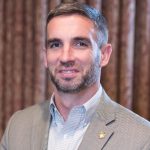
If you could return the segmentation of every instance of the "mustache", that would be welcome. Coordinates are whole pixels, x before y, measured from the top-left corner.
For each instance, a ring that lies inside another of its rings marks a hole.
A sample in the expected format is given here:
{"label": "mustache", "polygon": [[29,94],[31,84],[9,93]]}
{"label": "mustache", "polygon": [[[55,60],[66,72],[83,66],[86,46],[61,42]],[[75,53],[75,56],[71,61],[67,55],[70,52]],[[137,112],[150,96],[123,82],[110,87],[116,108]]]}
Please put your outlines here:
{"label": "mustache", "polygon": [[70,61],[62,62],[61,60],[60,64],[61,66],[66,67],[71,67],[75,65],[75,62],[74,61]]}

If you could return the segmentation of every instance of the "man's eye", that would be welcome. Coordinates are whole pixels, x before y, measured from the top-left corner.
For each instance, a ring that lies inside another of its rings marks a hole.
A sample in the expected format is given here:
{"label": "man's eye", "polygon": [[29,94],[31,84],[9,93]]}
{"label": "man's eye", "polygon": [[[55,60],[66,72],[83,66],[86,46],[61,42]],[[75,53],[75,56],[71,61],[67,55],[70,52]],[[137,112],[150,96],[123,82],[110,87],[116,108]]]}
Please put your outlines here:
{"label": "man's eye", "polygon": [[87,46],[87,44],[83,42],[79,42],[78,45],[79,46]]}
{"label": "man's eye", "polygon": [[88,47],[88,44],[86,42],[82,41],[79,41],[75,43],[75,46],[79,48],[84,48]]}
{"label": "man's eye", "polygon": [[53,48],[58,48],[62,45],[58,42],[52,42],[48,43],[48,48],[52,49]]}

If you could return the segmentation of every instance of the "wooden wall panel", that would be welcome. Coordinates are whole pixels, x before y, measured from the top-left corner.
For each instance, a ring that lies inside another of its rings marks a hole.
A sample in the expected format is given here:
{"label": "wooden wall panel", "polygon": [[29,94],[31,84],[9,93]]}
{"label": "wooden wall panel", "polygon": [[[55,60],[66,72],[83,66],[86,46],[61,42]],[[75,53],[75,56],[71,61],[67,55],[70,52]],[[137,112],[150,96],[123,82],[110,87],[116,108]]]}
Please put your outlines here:
{"label": "wooden wall panel", "polygon": [[135,40],[134,65],[134,79],[133,98],[133,107],[136,112],[146,118],[149,118],[150,100],[150,66],[149,68],[150,57],[149,44],[150,40],[150,34],[149,25],[150,27],[149,16],[150,14],[147,12],[150,12],[150,2],[149,0],[145,0],[141,1],[142,0],[137,0],[136,3],[136,13]]}
{"label": "wooden wall panel", "polygon": [[3,30],[4,22],[3,23],[4,9],[3,10],[4,1],[2,0],[0,2],[0,23],[1,21],[0,26],[0,137],[2,136],[3,128],[2,123],[3,125],[4,120],[3,122],[3,115],[4,113],[2,107],[3,109],[3,84],[4,86],[3,81],[3,53],[4,51],[3,46],[4,46],[3,42],[4,44],[3,39],[3,34],[4,34]]}
{"label": "wooden wall panel", "polygon": [[79,2],[83,3],[87,3],[87,0],[76,0]]}
{"label": "wooden wall panel", "polygon": [[45,99],[45,84],[46,76],[45,72],[44,63],[42,56],[42,52],[45,42],[45,31],[46,13],[46,0],[36,0],[33,2],[37,5],[34,6],[35,13],[34,11],[34,65],[33,63],[34,67],[34,103],[42,101],[46,100]]}
{"label": "wooden wall panel", "polygon": [[112,45],[113,50],[110,61],[108,65],[102,69],[102,77],[101,82],[102,80],[102,85],[103,85],[105,89],[108,93],[114,100],[118,99],[117,95],[118,81],[117,82],[118,76],[118,69],[117,65],[118,61],[118,37],[119,28],[118,30],[119,22],[119,10],[120,5],[119,0],[103,0],[102,3],[102,11],[107,20],[108,24],[109,32],[109,41]]}
{"label": "wooden wall panel", "polygon": [[[6,4],[4,5],[5,13],[4,18],[5,16],[5,25],[4,40],[5,44],[3,48],[4,50],[3,54],[4,74],[4,79],[3,77],[4,83],[3,88],[4,88],[3,92],[4,92],[3,100],[3,104],[5,107],[3,108],[4,116],[5,114],[4,120],[5,124],[4,122],[4,126],[7,121],[12,113],[12,101],[13,93],[12,88],[13,88],[12,71],[12,65],[14,60],[13,59],[13,37],[13,26],[14,28],[13,19],[13,2],[10,0],[8,0],[7,2],[7,6]],[[12,17],[9,17],[10,16]]]}
{"label": "wooden wall panel", "polygon": [[25,10],[24,31],[25,32],[24,39],[24,44],[23,59],[24,63],[23,64],[23,75],[24,73],[23,82],[23,106],[25,107],[29,106],[33,104],[33,86],[33,80],[34,78],[33,73],[34,65],[33,67],[34,49],[34,20],[33,22],[34,14],[34,4],[32,0],[26,0],[25,3]]}
{"label": "wooden wall panel", "polygon": [[52,9],[56,7],[57,5],[61,3],[61,0],[48,0],[48,4],[49,8],[48,6],[48,12]]}
{"label": "wooden wall panel", "polygon": [[87,0],[87,4],[99,10],[101,10],[102,0]]}
{"label": "wooden wall panel", "polygon": [[118,41],[119,45],[118,50],[118,61],[119,75],[118,94],[118,99],[120,104],[131,109],[132,105],[132,98],[133,78],[133,63],[134,45],[134,33],[135,15],[135,0],[128,0],[124,1],[121,1],[120,14],[119,34],[119,38]]}
{"label": "wooden wall panel", "polygon": [[[147,112],[148,110],[147,114],[148,112],[148,117],[147,118],[150,122],[150,51],[148,50],[149,60],[148,69],[149,69],[148,74],[149,74],[148,77],[149,75],[148,84],[148,89],[149,87],[148,92],[148,97],[149,95],[147,102],[148,100],[147,104],[148,102],[148,107],[149,105]],[[150,33],[150,7],[150,3],[148,3],[148,26],[149,30],[148,28],[148,33]],[[148,49],[150,48],[150,34],[149,35],[149,36],[148,40],[149,38],[148,43]]]}
{"label": "wooden wall panel", "polygon": [[13,55],[14,55],[12,68],[13,70],[12,74],[13,82],[13,89],[12,87],[13,95],[13,111],[19,110],[19,109],[23,108],[23,90],[23,86],[22,81],[24,77],[23,76],[23,51],[25,50],[24,47],[24,33],[25,35],[24,28],[24,0],[17,0],[13,1],[15,7],[14,12],[15,10],[14,23],[14,32],[13,36],[14,40]]}

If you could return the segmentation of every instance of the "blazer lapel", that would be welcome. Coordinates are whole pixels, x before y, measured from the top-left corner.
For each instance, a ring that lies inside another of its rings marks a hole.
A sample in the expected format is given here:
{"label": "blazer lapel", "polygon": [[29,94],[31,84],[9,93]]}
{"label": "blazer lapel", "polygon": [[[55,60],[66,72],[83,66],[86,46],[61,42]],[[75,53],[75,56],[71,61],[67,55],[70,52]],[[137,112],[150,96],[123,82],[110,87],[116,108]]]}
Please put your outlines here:
{"label": "blazer lapel", "polygon": [[113,135],[114,134],[114,130],[115,126],[116,126],[114,122],[115,120],[115,108],[113,105],[113,104],[109,98],[103,90],[103,93],[101,97],[99,107],[98,107],[90,125],[89,126],[87,130],[79,147],[79,150],[92,150],[90,149],[99,150],[104,148],[104,147],[109,141]]}

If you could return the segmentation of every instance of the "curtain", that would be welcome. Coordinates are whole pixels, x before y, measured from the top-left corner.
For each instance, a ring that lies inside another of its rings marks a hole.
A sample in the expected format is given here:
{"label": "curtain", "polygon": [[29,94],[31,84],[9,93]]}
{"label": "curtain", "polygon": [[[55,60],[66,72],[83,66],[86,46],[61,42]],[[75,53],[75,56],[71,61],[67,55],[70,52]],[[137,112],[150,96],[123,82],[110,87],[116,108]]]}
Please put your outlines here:
{"label": "curtain", "polygon": [[[52,93],[52,87],[43,62],[42,52],[45,42],[45,29],[47,13],[54,7],[62,2],[73,1],[76,0],[4,0],[0,0],[0,139],[11,115],[16,111],[25,108],[29,106],[49,99]],[[113,100],[130,109],[147,119],[150,120],[150,53],[149,49],[150,45],[150,1],[148,0],[91,0],[80,0],[80,2],[86,3],[102,11],[108,22],[109,34],[109,41],[112,45],[113,49],[112,55],[109,63],[102,71],[101,83],[108,94]]]}

